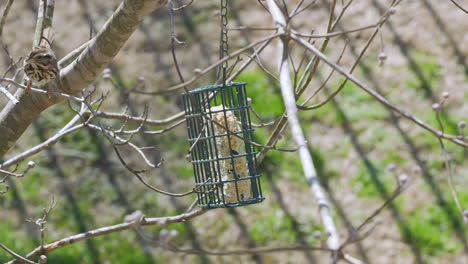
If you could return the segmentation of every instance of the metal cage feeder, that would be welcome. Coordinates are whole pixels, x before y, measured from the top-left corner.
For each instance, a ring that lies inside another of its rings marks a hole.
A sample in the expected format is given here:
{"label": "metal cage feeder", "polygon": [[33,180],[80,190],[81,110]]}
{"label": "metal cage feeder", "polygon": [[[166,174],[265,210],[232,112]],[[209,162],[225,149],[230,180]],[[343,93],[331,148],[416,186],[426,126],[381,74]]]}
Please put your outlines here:
{"label": "metal cage feeder", "polygon": [[199,88],[182,94],[189,139],[191,160],[194,171],[199,206],[203,208],[234,207],[257,203],[264,200],[260,184],[260,175],[257,166],[255,146],[251,144],[253,140],[253,132],[246,93],[246,83],[230,83]]}

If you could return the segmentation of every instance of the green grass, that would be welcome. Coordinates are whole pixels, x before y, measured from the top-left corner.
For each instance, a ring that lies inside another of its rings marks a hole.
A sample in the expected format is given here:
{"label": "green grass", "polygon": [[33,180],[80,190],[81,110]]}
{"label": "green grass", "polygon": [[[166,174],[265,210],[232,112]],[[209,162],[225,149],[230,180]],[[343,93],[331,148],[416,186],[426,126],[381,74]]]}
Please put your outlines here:
{"label": "green grass", "polygon": [[136,233],[131,230],[127,230],[119,233],[114,233],[104,236],[99,237],[92,240],[99,248],[101,260],[105,261],[109,263],[140,263],[144,264],[147,263],[158,263],[157,258],[153,262],[152,259],[145,255],[144,252],[136,242]]}
{"label": "green grass", "polygon": [[[302,165],[297,152],[283,152],[275,150],[270,150],[267,155],[261,166],[260,172],[264,171],[271,174],[276,178],[282,177],[286,179],[291,182],[295,183],[299,188],[304,189],[308,188],[307,182],[303,174]],[[294,144],[290,138],[291,137],[284,137],[277,146],[279,148],[287,148],[291,149]],[[257,142],[266,142],[268,134],[262,133],[257,132],[255,138]],[[277,169],[270,169],[275,168]]]}
{"label": "green grass", "polygon": [[[411,52],[411,56],[414,60],[417,66],[421,71],[423,75],[424,80],[426,81],[429,88],[433,88],[436,87],[438,81],[440,80],[443,68],[440,64],[437,63],[437,56],[429,54],[416,51]],[[415,89],[420,89],[422,84],[422,80],[414,78],[406,81],[408,87]],[[403,70],[407,70],[406,68]]]}
{"label": "green grass", "polygon": [[176,153],[179,155],[183,155],[188,153],[190,147],[187,136],[183,137],[179,137],[173,134],[169,133],[162,135],[159,139],[160,144],[162,145],[164,149],[170,149],[172,153]]}
{"label": "green grass", "polygon": [[284,111],[284,107],[280,91],[275,89],[275,87],[271,84],[277,81],[270,82],[266,77],[264,73],[260,71],[248,71],[250,72],[245,72],[236,79],[236,82],[247,82],[247,91],[248,95],[252,100],[251,104],[254,110],[262,117],[268,120],[280,116]]}
{"label": "green grass", "polygon": [[253,240],[260,244],[264,245],[274,241],[274,242],[279,243],[290,244],[295,242],[296,238],[294,233],[289,231],[292,230],[292,223],[290,219],[278,214],[276,209],[269,212],[264,212],[260,219],[251,223],[248,227],[248,231],[251,236]]}
{"label": "green grass", "polygon": [[454,235],[454,231],[444,213],[440,207],[430,204],[411,213],[407,214],[407,223],[414,236],[414,243],[421,249],[422,253],[428,256],[433,256],[444,253],[455,254],[461,250],[461,246],[455,238]]}
{"label": "green grass", "polygon": [[177,175],[185,179],[192,178],[194,174],[192,164],[188,161],[184,162],[179,162],[178,166],[175,167],[174,170]]}
{"label": "green grass", "polygon": [[[21,228],[18,224],[13,224],[11,221],[8,220],[0,222],[0,236],[1,240],[0,242],[12,250],[19,254],[23,254],[23,255],[28,253],[36,247],[34,243],[33,239],[26,236],[20,231],[15,232],[11,232],[11,230],[16,230]],[[2,249],[0,249],[0,263],[4,263],[12,259],[11,255],[10,255]],[[25,225],[29,223],[21,222]]]}
{"label": "green grass", "polygon": [[[355,177],[355,183],[359,190],[358,194],[362,197],[375,198],[380,198],[381,196],[380,189],[376,187],[376,180],[371,177],[369,170],[365,165],[364,162],[359,162],[357,174]],[[395,183],[393,176],[388,172],[386,172],[382,166],[374,164],[376,176],[388,193],[392,190]]]}
{"label": "green grass", "polygon": [[26,199],[33,199],[39,196],[40,188],[37,188],[37,186],[40,186],[46,182],[46,178],[51,175],[51,170],[36,163],[36,167],[28,172],[27,177],[24,178],[19,182],[21,186],[21,195]]}
{"label": "green grass", "polygon": [[52,252],[47,255],[48,259],[47,263],[53,264],[68,263],[92,263],[92,258],[88,251],[87,252],[86,244],[82,242],[78,242],[78,243],[70,245]]}
{"label": "green grass", "polygon": [[[345,87],[340,94],[339,97],[344,99],[340,100],[342,109],[346,109],[346,114],[348,119],[352,123],[365,120],[367,122],[372,122],[376,120],[384,120],[388,117],[388,113],[382,105],[372,97],[353,84],[349,82],[345,86]],[[338,83],[334,86],[338,87]]]}
{"label": "green grass", "polygon": [[[404,194],[393,202],[405,216],[406,221],[415,243],[425,256],[433,256],[443,253],[455,254],[460,251],[460,245],[454,237],[454,231],[443,209],[430,203],[426,206],[410,212],[404,212],[404,204],[410,202]],[[346,110],[346,114],[351,123],[386,119],[388,115],[386,110],[375,105],[374,100],[368,96],[346,88],[341,95],[342,108]],[[395,187],[394,177],[385,168],[388,164],[393,163],[399,166],[403,165],[409,161],[401,157],[401,150],[397,149],[395,145],[389,146],[378,144],[379,148],[394,147],[387,150],[385,156],[380,160],[372,160],[377,174],[385,189],[389,192]],[[375,198],[380,197],[380,192],[366,167],[360,162],[355,184],[359,187],[359,195],[363,197]],[[433,87],[439,81],[441,67],[436,62],[434,57],[417,55],[416,60],[418,65],[422,70],[429,86]],[[424,145],[424,152],[440,152],[440,145],[437,139],[431,134],[425,131],[420,131],[414,139],[418,145]],[[363,145],[371,146],[380,142],[385,142],[386,138],[390,137],[389,130],[380,129],[375,127],[368,127],[373,130],[371,138],[366,138]],[[422,113],[418,113],[418,117],[424,120],[434,127],[440,127],[431,108]],[[441,120],[447,133],[456,133],[456,127],[442,113]],[[416,79],[406,80],[406,85],[413,89],[420,89],[421,81]],[[443,167],[442,161],[433,161],[431,166],[439,169]],[[462,154],[459,150],[457,156]]]}

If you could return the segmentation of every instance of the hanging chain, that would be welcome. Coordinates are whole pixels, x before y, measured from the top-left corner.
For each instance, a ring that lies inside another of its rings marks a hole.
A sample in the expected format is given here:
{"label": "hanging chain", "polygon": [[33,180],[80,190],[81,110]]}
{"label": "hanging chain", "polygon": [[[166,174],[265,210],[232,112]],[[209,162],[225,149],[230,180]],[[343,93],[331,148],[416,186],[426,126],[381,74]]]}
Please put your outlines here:
{"label": "hanging chain", "polygon": [[[221,29],[220,50],[220,59],[221,59],[228,55],[228,29],[227,31],[228,17],[227,0],[221,0]],[[226,85],[227,73],[226,74],[228,65],[227,60],[222,64],[222,79],[223,85]]]}

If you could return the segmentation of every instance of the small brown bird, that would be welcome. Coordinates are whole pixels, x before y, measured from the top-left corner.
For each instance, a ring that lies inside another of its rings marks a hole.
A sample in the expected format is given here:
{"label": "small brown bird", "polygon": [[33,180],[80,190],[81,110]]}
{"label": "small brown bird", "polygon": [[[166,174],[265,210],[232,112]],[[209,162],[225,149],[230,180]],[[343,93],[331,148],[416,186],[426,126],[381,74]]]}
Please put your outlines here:
{"label": "small brown bird", "polygon": [[[27,85],[25,91],[30,92],[32,84],[38,85],[42,85],[47,83],[55,79],[59,72],[59,70],[56,56],[50,47],[50,44],[47,39],[46,42],[42,42],[40,46],[34,47],[25,59],[23,68],[28,80]],[[47,95],[48,93],[49,99],[52,95],[52,88],[49,87]]]}

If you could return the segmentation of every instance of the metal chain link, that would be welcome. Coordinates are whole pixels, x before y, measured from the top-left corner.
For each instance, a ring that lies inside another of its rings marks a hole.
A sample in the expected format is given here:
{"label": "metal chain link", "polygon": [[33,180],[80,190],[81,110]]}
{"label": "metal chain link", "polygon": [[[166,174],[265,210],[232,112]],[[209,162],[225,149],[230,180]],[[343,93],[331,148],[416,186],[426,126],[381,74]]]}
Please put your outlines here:
{"label": "metal chain link", "polygon": [[[220,49],[220,59],[221,59],[228,55],[228,29],[227,31],[228,17],[227,0],[221,0],[221,28]],[[228,63],[226,60],[222,65],[222,81],[225,86],[226,82],[227,76],[226,70],[227,72]]]}

